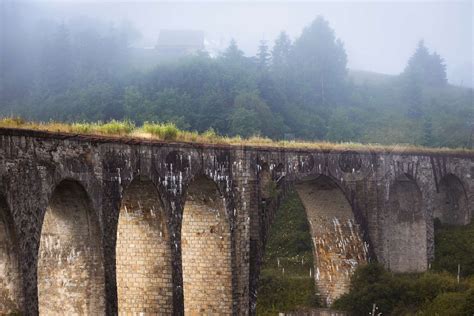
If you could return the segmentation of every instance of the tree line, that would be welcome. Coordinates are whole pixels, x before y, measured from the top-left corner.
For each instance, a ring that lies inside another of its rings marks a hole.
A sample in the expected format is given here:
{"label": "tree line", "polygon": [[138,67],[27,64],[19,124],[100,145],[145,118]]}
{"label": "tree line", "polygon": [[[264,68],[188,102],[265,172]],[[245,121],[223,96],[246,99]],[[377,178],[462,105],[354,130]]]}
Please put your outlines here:
{"label": "tree line", "polygon": [[256,56],[246,57],[233,39],[219,57],[211,57],[204,51],[191,56],[154,65],[145,70],[136,70],[129,45],[139,35],[130,24],[109,25],[93,20],[74,20],[67,22],[42,21],[30,29],[11,13],[11,21],[3,21],[10,31],[2,33],[2,47],[0,81],[0,112],[4,115],[18,115],[32,120],[91,121],[117,119],[129,119],[139,124],[145,122],[172,122],[181,128],[203,132],[211,128],[221,135],[238,135],[246,137],[258,134],[275,139],[294,139],[420,144],[430,146],[467,146],[473,119],[472,90],[450,86],[447,82],[445,61],[435,52],[430,53],[424,42],[420,42],[404,71],[398,76],[385,76],[381,79],[361,78],[360,73],[348,70],[347,65],[348,58],[343,43],[323,17],[318,17],[294,39],[282,31],[273,43],[261,41]]}

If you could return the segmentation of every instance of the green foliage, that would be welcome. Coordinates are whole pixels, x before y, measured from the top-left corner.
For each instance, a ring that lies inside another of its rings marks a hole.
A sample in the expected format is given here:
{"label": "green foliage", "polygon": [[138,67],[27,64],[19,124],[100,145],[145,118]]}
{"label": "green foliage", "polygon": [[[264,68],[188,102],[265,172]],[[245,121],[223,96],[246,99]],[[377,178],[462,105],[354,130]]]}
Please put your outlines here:
{"label": "green foliage", "polygon": [[309,225],[305,213],[304,207],[296,192],[291,192],[276,213],[276,219],[272,225],[269,238],[266,247],[266,253],[265,260],[269,260],[275,263],[277,258],[292,257],[304,255],[312,256],[312,244]]}
{"label": "green foliage", "polygon": [[[350,311],[354,315],[368,315],[371,311],[373,303],[377,305],[378,311],[385,315],[461,315],[470,315],[474,313],[474,281],[473,258],[474,250],[472,241],[474,236],[474,224],[461,227],[437,226],[435,237],[435,261],[433,265],[434,271],[417,274],[393,274],[385,270],[380,264],[372,263],[357,269],[351,280],[350,292],[340,298],[334,303],[332,307]],[[458,284],[456,274],[458,261],[464,267],[460,284]]]}
{"label": "green foliage", "polygon": [[320,306],[315,294],[314,279],[309,276],[309,270],[313,268],[313,259],[311,238],[304,208],[296,193],[291,191],[277,212],[275,220],[272,225],[266,247],[264,261],[260,275],[258,292],[257,315],[275,315],[279,312],[292,311],[303,308]]}
{"label": "green foliage", "polygon": [[135,128],[135,124],[128,120],[122,121],[110,120],[112,121],[110,121],[106,123],[97,125],[96,128],[97,131],[102,134],[121,135],[126,135],[131,133]]}
{"label": "green foliage", "polygon": [[[91,122],[117,120],[131,120],[140,125],[146,122],[173,122],[179,129],[203,132],[211,128],[220,135],[248,137],[258,135],[278,140],[288,136],[298,139],[390,144],[398,143],[439,147],[461,147],[468,146],[474,114],[472,103],[473,90],[446,85],[446,67],[441,57],[431,52],[421,41],[402,75],[395,76],[347,71],[347,56],[342,42],[324,18],[318,17],[294,40],[283,31],[276,39],[271,48],[261,41],[256,56],[246,57],[234,39],[220,57],[213,58],[205,53],[165,62],[151,63],[138,72],[130,53],[130,43],[138,34],[128,25],[106,27],[97,21],[87,19],[73,23],[58,23],[50,20],[38,26],[22,25],[31,28],[29,37],[19,26],[4,41],[4,68],[0,75],[0,115],[20,116],[37,121]],[[89,132],[92,127],[84,124],[75,126],[78,131]],[[196,136],[189,133],[188,137],[195,140]]]}
{"label": "green foliage", "polygon": [[178,137],[179,130],[174,123],[162,123],[164,124],[157,123],[153,123],[145,122],[143,126],[143,130],[146,132],[158,137],[163,140],[174,140]]}
{"label": "green foliage", "polygon": [[416,50],[409,60],[407,65],[404,71],[404,75],[410,77],[417,82],[421,84],[425,84],[431,86],[441,86],[446,85],[447,81],[446,72],[446,66],[440,55],[435,52],[430,54],[428,49],[425,45],[423,40],[419,41],[419,42]]}
{"label": "green foliage", "polygon": [[257,315],[278,315],[279,312],[288,311],[293,311],[299,308],[310,307],[314,307],[318,306],[314,293],[314,280],[308,277],[302,278],[291,277],[283,275],[281,271],[277,270],[265,269],[261,271],[259,282],[257,309]]}
{"label": "green foliage", "polygon": [[440,271],[447,271],[453,274],[457,274],[458,264],[460,264],[461,270],[461,276],[469,276],[474,275],[474,223],[464,226],[453,227],[451,226],[441,225],[438,223],[435,227],[435,247],[436,251],[435,255],[435,259],[432,265],[433,269]]}

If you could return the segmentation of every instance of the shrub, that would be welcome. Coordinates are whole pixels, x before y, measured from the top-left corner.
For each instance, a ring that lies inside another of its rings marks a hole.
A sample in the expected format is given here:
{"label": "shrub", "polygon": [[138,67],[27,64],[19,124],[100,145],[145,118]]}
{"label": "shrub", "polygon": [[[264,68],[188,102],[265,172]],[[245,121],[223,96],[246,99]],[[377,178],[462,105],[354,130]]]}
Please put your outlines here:
{"label": "shrub", "polygon": [[74,133],[81,133],[88,134],[93,132],[93,124],[87,123],[73,123],[71,126],[70,131]]}
{"label": "shrub", "polygon": [[435,226],[435,259],[432,265],[434,270],[441,271],[447,271],[453,274],[457,274],[458,264],[461,266],[461,276],[465,276],[474,275],[474,223],[464,226],[457,226],[441,225],[439,224]]}
{"label": "shrub", "polygon": [[177,139],[177,137],[180,131],[179,130],[174,123],[166,123],[162,124],[158,123],[153,123],[145,122],[143,126],[143,130],[146,132],[158,137],[163,140],[173,140]]}
{"label": "shrub", "polygon": [[463,312],[466,308],[467,298],[468,293],[459,293],[451,292],[449,293],[444,293],[437,296],[433,301],[426,304],[426,307],[421,314],[423,315],[438,316],[449,316],[468,315],[472,314],[466,314]]}
{"label": "shrub", "polygon": [[135,128],[135,124],[130,121],[124,120],[126,121],[122,121],[112,120],[108,122],[103,124],[100,124],[100,123],[96,126],[94,126],[94,130],[98,132],[98,133],[110,135],[126,135],[131,133]]}

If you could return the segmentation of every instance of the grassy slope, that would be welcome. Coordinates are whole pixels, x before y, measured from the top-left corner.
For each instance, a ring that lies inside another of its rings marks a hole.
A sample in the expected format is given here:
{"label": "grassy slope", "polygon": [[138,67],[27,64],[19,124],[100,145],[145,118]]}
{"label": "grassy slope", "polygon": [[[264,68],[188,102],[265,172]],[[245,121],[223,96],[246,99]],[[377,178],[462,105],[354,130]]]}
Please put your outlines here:
{"label": "grassy slope", "polygon": [[271,227],[264,260],[261,272],[258,292],[257,309],[257,315],[277,315],[278,312],[291,311],[301,308],[318,306],[315,290],[314,280],[309,275],[309,270],[313,268],[312,242],[304,208],[296,193],[292,191],[277,212],[275,220]]}

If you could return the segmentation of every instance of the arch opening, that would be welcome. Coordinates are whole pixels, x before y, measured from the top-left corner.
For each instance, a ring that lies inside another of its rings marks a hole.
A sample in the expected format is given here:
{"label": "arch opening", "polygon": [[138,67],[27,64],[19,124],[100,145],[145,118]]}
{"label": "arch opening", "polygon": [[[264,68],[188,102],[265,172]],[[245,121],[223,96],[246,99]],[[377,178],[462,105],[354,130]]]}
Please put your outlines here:
{"label": "arch opening", "polygon": [[14,231],[13,224],[7,204],[2,197],[0,200],[0,314],[11,314],[20,312],[21,290],[18,255],[17,252],[16,236]]}
{"label": "arch opening", "polygon": [[183,213],[181,233],[184,298],[184,304],[185,314],[211,314],[228,315],[232,314],[232,280],[231,257],[231,240],[230,227],[226,211],[225,201],[214,182],[205,177],[199,177],[192,182],[188,188]]}
{"label": "arch opening", "polygon": [[86,192],[77,182],[65,180],[58,185],[52,195],[44,216],[41,234],[37,268],[39,312],[44,315],[53,314],[105,314],[105,295],[103,257],[99,224]]}
{"label": "arch opening", "polygon": [[442,178],[439,184],[439,191],[436,195],[434,211],[434,217],[439,219],[443,223],[451,225],[465,225],[469,223],[469,209],[467,196],[462,183],[460,179],[452,174],[448,174]]}
{"label": "arch opening", "polygon": [[154,185],[150,180],[134,179],[125,191],[120,210],[117,233],[116,256],[117,289],[118,295],[118,307],[119,313],[129,314],[148,313],[164,315],[171,315],[173,311],[173,291],[170,240],[162,202],[159,193]]}
{"label": "arch opening", "polygon": [[389,194],[388,222],[385,230],[387,235],[388,247],[388,265],[391,270],[395,272],[418,272],[426,270],[427,266],[427,254],[426,219],[423,213],[421,192],[415,181],[407,175],[401,175],[395,182],[390,189]]}
{"label": "arch opening", "polygon": [[314,279],[323,304],[330,305],[339,297],[349,290],[350,278],[357,266],[367,262],[368,246],[363,240],[361,227],[356,223],[351,205],[337,184],[327,176],[321,175],[313,179],[309,179],[296,184],[295,188],[304,206],[309,224],[313,243],[314,259]]}

